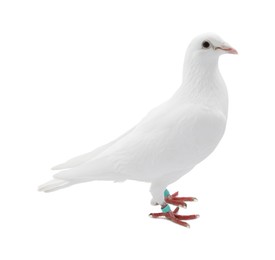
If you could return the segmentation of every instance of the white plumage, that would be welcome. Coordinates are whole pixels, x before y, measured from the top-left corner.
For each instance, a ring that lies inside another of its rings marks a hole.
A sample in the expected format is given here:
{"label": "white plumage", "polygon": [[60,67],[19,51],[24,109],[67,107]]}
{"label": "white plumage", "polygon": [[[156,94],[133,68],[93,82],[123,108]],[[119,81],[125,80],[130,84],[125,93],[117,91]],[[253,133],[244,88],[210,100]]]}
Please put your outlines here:
{"label": "white plumage", "polygon": [[47,192],[63,188],[78,183],[96,180],[110,180],[114,181],[135,180],[151,183],[151,191],[154,203],[161,205],[165,204],[163,192],[168,185],[176,181],[209,155],[215,148],[223,136],[226,127],[228,100],[226,87],[218,68],[218,57],[224,53],[236,53],[236,51],[223,41],[219,36],[207,33],[196,37],[190,44],[187,50],[184,65],[182,84],[176,93],[166,102],[150,111],[145,118],[129,131],[114,141],[98,148],[91,152],[72,159],[53,168],[53,170],[62,170],[55,174],[53,180],[40,186],[39,190]]}

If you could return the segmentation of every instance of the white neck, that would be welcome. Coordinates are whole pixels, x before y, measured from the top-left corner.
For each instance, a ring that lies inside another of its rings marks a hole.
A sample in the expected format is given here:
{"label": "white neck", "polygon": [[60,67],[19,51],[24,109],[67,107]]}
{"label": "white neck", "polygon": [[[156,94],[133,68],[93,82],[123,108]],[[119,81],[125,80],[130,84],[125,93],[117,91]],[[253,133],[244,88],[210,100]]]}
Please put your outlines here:
{"label": "white neck", "polygon": [[187,103],[201,104],[211,108],[220,110],[227,118],[228,104],[228,98],[226,86],[219,71],[218,66],[218,58],[217,56],[205,59],[203,63],[201,59],[199,59],[186,57],[184,66],[183,75],[183,81],[181,86],[172,98],[177,100],[182,103]]}

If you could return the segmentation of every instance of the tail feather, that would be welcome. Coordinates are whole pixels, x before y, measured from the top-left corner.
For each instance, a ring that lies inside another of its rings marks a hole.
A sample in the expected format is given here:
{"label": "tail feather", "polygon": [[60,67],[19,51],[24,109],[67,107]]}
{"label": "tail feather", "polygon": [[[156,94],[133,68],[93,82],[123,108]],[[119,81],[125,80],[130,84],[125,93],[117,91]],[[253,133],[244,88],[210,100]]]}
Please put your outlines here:
{"label": "tail feather", "polygon": [[49,192],[64,188],[69,186],[73,184],[70,181],[58,179],[54,179],[41,185],[38,188],[39,191],[48,192]]}

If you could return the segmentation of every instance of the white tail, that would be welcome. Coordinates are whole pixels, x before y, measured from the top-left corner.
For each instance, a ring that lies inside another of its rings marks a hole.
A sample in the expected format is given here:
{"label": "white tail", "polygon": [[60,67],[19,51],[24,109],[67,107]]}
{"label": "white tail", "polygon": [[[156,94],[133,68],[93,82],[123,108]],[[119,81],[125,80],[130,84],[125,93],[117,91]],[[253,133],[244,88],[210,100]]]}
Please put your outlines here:
{"label": "white tail", "polygon": [[39,191],[49,192],[64,188],[69,186],[73,184],[69,181],[58,179],[54,179],[41,185],[38,188]]}

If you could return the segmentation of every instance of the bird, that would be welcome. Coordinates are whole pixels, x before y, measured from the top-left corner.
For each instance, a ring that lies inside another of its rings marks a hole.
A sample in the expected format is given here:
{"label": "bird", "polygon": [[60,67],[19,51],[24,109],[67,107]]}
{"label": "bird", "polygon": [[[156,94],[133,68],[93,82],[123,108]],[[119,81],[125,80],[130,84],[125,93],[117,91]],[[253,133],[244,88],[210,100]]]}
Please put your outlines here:
{"label": "bird", "polygon": [[[53,175],[53,179],[39,187],[38,191],[49,192],[65,188],[76,184],[98,180],[121,182],[127,180],[132,180],[150,183],[150,190],[152,197],[151,204],[160,206],[162,212],[149,214],[154,218],[163,218],[185,227],[190,227],[186,220],[196,219],[200,215],[178,215],[179,207],[186,207],[186,202],[197,200],[193,197],[178,197],[178,192],[171,194],[166,187],[173,183],[189,172],[214,151],[224,134],[226,126],[228,113],[228,97],[227,88],[219,70],[218,62],[221,55],[226,54],[237,54],[239,53],[218,35],[213,33],[203,33],[192,40],[186,50],[183,67],[182,83],[175,93],[167,100],[151,110],[141,121],[128,131],[113,141],[97,148],[91,152],[73,158],[52,168],[57,173]],[[169,205],[177,206],[173,211]]]}

